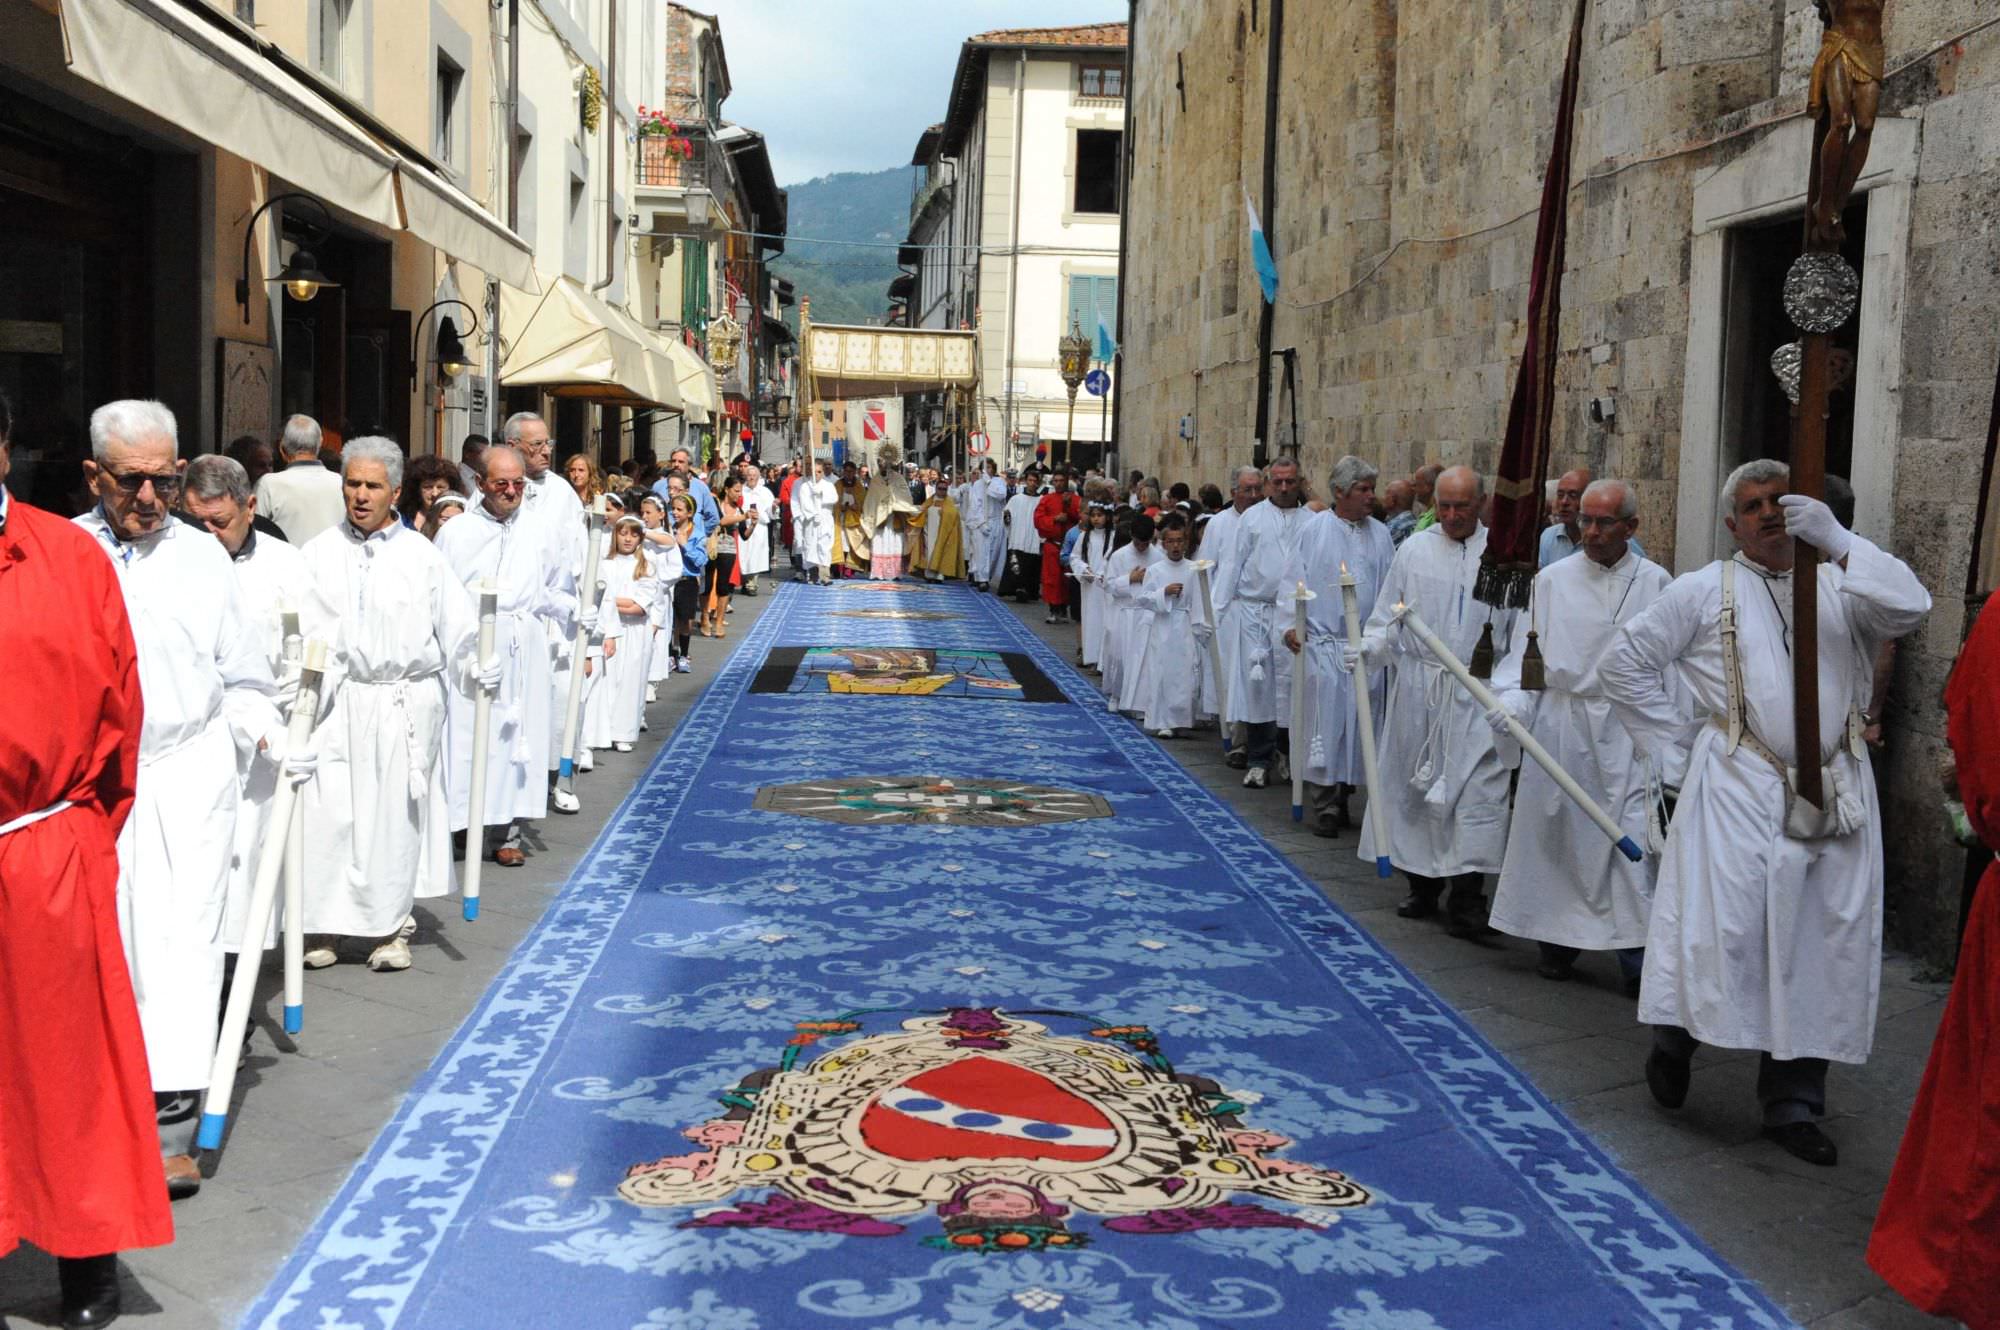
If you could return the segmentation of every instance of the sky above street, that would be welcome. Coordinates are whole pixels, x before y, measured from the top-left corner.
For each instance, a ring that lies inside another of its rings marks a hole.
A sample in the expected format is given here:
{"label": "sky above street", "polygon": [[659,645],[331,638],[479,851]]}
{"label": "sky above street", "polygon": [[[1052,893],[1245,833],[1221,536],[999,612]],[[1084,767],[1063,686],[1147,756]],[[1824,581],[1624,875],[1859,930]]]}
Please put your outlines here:
{"label": "sky above street", "polygon": [[727,119],[765,133],[778,182],[786,186],[838,171],[871,171],[907,164],[922,129],[943,119],[952,75],[964,39],[997,28],[1060,26],[1121,20],[1127,16],[1126,0],[689,0],[692,8],[718,16],[734,89],[723,110]]}

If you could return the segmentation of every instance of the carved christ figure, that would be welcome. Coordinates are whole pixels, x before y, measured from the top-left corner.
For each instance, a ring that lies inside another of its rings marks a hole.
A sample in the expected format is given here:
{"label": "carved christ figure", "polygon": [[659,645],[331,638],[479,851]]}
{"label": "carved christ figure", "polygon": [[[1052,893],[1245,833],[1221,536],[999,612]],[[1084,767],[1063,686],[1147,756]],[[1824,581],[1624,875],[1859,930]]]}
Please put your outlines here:
{"label": "carved christ figure", "polygon": [[1864,167],[1877,114],[1884,68],[1884,51],[1881,27],[1883,0],[1816,0],[1825,28],[1821,50],[1811,72],[1807,107],[1820,137],[1819,170],[1813,184],[1811,239],[1815,247],[1834,248],[1845,238],[1840,218]]}

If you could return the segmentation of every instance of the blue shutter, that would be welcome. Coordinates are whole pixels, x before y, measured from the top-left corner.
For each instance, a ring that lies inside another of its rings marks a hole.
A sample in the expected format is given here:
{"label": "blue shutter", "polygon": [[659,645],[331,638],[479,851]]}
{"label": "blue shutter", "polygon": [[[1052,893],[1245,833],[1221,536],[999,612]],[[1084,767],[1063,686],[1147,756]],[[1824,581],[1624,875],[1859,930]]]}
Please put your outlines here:
{"label": "blue shutter", "polygon": [[1061,333],[1067,336],[1073,324],[1096,347],[1098,325],[1101,319],[1115,343],[1118,337],[1117,316],[1118,277],[1073,275],[1069,278],[1069,302]]}

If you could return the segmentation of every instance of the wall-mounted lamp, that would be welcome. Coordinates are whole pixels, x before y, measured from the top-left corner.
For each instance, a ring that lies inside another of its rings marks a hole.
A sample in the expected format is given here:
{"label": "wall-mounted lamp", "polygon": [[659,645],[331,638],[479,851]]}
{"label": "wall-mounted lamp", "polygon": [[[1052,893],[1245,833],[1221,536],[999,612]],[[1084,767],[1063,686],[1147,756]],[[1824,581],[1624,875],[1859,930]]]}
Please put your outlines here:
{"label": "wall-mounted lamp", "polygon": [[[456,379],[470,368],[471,359],[451,317],[440,315],[437,321],[435,365],[442,381]],[[478,332],[477,312],[463,300],[450,299],[436,302],[419,315],[414,326],[410,368],[412,380],[417,376],[423,321],[435,311],[447,306],[456,306],[466,309],[471,321],[467,333]]]}
{"label": "wall-mounted lamp", "polygon": [[[321,289],[340,285],[319,270],[316,257],[305,247],[295,247],[292,256],[278,273],[265,280],[282,285],[287,294],[297,301],[310,301]],[[326,207],[310,195],[294,192],[277,195],[266,201],[250,218],[244,238],[241,269],[235,292],[245,322],[250,318],[250,251],[256,223],[265,212],[280,202],[295,201],[309,205],[320,213],[325,226],[330,229],[333,220]]]}

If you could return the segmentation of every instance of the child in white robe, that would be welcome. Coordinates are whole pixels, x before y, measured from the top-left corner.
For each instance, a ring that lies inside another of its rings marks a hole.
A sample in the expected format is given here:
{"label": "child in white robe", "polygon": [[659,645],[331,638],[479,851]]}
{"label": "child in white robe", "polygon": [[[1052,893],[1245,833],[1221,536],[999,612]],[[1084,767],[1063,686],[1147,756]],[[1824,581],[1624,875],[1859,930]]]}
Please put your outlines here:
{"label": "child in white robe", "polygon": [[586,700],[583,728],[585,745],[594,748],[610,747],[619,752],[631,752],[643,717],[652,607],[659,587],[652,568],[642,552],[643,526],[638,516],[619,517],[613,529],[610,554],[600,564],[599,574],[604,588],[599,607],[599,624],[603,640],[601,652],[588,658],[586,668],[601,672]]}
{"label": "child in white robe", "polygon": [[[673,671],[673,658],[670,646],[672,590],[684,574],[684,567],[679,546],[665,526],[666,505],[657,495],[649,494],[640,502],[643,528],[641,551],[653,569],[658,590],[649,616],[647,681],[645,702],[657,702],[657,684],[666,680]],[[647,728],[642,718],[641,729]]]}
{"label": "child in white robe", "polygon": [[1111,556],[1114,533],[1110,527],[1110,506],[1100,501],[1093,501],[1086,506],[1083,531],[1071,556],[1070,571],[1079,585],[1081,617],[1081,659],[1086,668],[1099,666],[1102,655],[1109,601],[1101,576]]}
{"label": "child in white robe", "polygon": [[1142,512],[1131,517],[1131,541],[1107,560],[1104,582],[1106,594],[1107,618],[1103,646],[1102,686],[1110,710],[1125,710],[1127,691],[1142,670],[1145,643],[1135,598],[1145,570],[1161,556],[1153,539],[1155,532],[1153,520]]}
{"label": "child in white robe", "polygon": [[1147,569],[1135,600],[1137,614],[1150,615],[1146,651],[1136,695],[1144,726],[1158,738],[1175,738],[1175,730],[1192,728],[1196,720],[1200,675],[1198,631],[1208,623],[1202,611],[1194,564],[1185,558],[1189,535],[1187,519],[1176,513],[1161,520],[1157,538],[1162,557]]}

